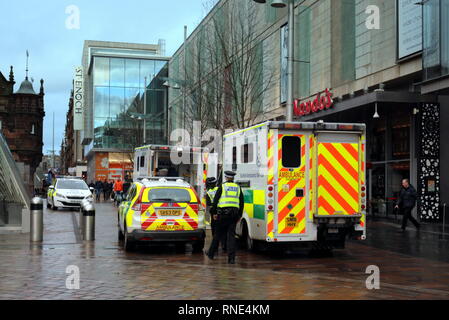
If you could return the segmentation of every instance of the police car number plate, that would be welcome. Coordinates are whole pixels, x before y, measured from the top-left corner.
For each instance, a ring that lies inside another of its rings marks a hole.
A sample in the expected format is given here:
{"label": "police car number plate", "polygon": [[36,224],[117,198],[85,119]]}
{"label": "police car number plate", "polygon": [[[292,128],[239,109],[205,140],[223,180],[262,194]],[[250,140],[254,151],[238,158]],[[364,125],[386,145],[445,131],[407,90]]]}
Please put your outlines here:
{"label": "police car number plate", "polygon": [[158,215],[163,216],[181,216],[182,212],[182,210],[172,209],[161,209],[163,210],[158,210]]}

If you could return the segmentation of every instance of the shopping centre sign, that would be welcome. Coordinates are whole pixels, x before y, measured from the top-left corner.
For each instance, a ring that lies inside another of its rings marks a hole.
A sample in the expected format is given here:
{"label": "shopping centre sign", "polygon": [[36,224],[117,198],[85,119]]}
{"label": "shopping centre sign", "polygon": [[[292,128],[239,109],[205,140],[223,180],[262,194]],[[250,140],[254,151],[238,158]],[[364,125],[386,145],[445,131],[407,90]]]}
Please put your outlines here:
{"label": "shopping centre sign", "polygon": [[73,124],[74,130],[84,130],[84,90],[83,71],[83,67],[77,67],[75,70],[73,85],[74,83],[73,96]]}
{"label": "shopping centre sign", "polygon": [[316,113],[320,111],[327,110],[333,107],[332,92],[328,88],[323,92],[318,93],[315,99],[301,103],[301,100],[297,99],[294,102],[294,115],[298,117],[309,115],[313,113]]}

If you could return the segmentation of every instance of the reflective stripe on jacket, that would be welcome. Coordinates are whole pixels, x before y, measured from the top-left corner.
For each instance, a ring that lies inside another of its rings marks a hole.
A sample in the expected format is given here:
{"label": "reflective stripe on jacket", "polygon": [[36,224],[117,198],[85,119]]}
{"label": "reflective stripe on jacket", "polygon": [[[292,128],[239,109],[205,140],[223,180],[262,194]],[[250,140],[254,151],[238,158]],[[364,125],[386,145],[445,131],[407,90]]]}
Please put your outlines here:
{"label": "reflective stripe on jacket", "polygon": [[222,185],[222,190],[223,190],[220,198],[218,202],[218,208],[232,207],[239,208],[240,208],[240,200],[239,202],[240,194],[240,186],[235,183],[231,182],[227,182]]}
{"label": "reflective stripe on jacket", "polygon": [[209,198],[211,203],[213,203],[215,195],[218,189],[218,187],[215,187],[215,188],[207,190],[207,194]]}

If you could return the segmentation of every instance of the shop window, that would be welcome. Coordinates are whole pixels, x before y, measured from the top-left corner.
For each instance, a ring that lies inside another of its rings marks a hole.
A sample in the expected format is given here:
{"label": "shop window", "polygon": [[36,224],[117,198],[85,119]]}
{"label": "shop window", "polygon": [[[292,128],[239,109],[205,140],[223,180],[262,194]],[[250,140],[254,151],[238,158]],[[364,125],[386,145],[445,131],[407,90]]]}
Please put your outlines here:
{"label": "shop window", "polygon": [[0,130],[2,130],[2,120],[0,120]]}
{"label": "shop window", "polygon": [[31,129],[30,135],[31,134],[33,135],[36,134],[35,131],[35,124],[32,124]]}
{"label": "shop window", "polygon": [[296,168],[300,167],[301,163],[301,139],[296,136],[287,136],[282,138],[282,166],[285,168]]}
{"label": "shop window", "polygon": [[145,158],[146,157],[142,156],[140,158],[140,167],[144,167],[145,165]]}

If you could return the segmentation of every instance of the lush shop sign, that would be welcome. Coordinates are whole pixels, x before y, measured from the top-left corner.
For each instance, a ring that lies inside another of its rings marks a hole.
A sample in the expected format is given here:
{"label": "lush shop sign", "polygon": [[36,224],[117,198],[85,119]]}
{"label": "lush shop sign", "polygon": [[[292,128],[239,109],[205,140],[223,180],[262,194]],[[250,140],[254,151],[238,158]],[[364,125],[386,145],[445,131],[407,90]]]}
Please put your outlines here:
{"label": "lush shop sign", "polygon": [[332,93],[329,88],[324,91],[320,93],[312,100],[301,102],[298,98],[294,102],[294,116],[300,117],[308,115],[332,108],[334,104],[332,98]]}

